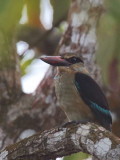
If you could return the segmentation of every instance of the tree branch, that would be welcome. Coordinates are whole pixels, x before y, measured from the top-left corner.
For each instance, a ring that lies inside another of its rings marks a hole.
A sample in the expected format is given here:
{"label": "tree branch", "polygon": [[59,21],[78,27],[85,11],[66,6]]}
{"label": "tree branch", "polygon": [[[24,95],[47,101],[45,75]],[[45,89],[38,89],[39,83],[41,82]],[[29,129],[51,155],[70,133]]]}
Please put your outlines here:
{"label": "tree branch", "polygon": [[103,128],[92,123],[87,123],[89,124],[79,124],[77,125],[73,124],[69,125],[65,128],[56,128],[49,130],[48,130],[25,139],[13,145],[11,145],[5,148],[0,154],[0,159],[5,160],[21,160],[26,159],[33,160],[46,160],[50,159],[64,156],[81,151],[93,155],[99,160],[119,160],[120,158],[120,140],[111,133]]}

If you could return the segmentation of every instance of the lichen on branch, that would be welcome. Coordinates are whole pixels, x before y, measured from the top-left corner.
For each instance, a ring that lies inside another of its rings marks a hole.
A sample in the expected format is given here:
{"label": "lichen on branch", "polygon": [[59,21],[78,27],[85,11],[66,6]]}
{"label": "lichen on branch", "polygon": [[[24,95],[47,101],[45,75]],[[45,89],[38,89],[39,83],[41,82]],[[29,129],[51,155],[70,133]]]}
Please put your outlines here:
{"label": "lichen on branch", "polygon": [[71,124],[64,128],[56,128],[39,133],[23,140],[15,144],[9,146],[4,149],[0,154],[0,159],[5,160],[21,160],[30,159],[38,160],[38,159],[42,160],[51,159],[64,156],[69,155],[73,153],[81,152],[90,153],[88,154],[93,155],[99,160],[119,160],[120,158],[120,139],[119,139],[112,134],[112,133],[97,125],[92,123],[88,123],[86,124],[82,124],[74,125],[76,124]]}

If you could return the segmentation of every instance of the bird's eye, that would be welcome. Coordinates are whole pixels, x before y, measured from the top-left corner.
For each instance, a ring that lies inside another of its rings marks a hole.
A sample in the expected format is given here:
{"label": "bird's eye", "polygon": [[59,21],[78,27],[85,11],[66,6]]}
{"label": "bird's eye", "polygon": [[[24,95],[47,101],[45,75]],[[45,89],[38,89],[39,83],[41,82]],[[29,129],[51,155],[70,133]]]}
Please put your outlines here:
{"label": "bird's eye", "polygon": [[77,60],[77,58],[76,57],[72,57],[72,62],[76,62]]}
{"label": "bird's eye", "polygon": [[80,58],[76,57],[72,57],[68,59],[67,60],[67,61],[73,64],[81,62],[83,63],[83,62]]}

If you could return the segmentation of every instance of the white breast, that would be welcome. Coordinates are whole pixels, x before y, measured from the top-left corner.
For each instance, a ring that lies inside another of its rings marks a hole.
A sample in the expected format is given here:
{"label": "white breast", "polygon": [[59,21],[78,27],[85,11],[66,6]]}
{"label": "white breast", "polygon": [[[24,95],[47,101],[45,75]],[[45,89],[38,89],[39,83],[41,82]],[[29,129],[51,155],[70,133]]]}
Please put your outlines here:
{"label": "white breast", "polygon": [[60,105],[66,114],[69,120],[79,120],[92,119],[92,116],[91,111],[88,106],[84,103],[79,94],[75,86],[74,81],[74,75],[72,75],[69,73],[62,73],[60,76],[60,74],[55,77],[55,88],[57,97],[60,104]]}

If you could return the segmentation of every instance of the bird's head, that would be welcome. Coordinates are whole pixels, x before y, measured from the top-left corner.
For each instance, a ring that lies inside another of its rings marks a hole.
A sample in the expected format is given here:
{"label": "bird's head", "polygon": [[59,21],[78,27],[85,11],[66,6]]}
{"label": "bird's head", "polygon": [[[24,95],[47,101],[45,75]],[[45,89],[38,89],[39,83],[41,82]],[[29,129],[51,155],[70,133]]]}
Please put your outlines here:
{"label": "bird's head", "polygon": [[82,59],[79,55],[69,54],[71,53],[67,53],[61,56],[44,56],[40,57],[41,60],[53,66],[56,66],[60,68],[69,70],[71,69],[76,70],[78,68],[82,67],[84,64]]}

